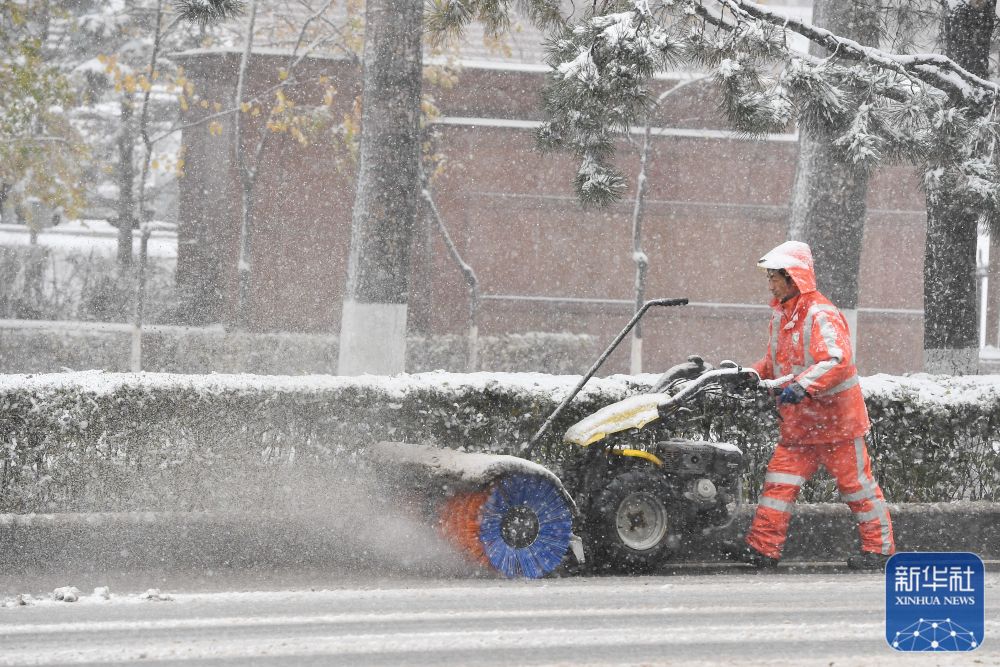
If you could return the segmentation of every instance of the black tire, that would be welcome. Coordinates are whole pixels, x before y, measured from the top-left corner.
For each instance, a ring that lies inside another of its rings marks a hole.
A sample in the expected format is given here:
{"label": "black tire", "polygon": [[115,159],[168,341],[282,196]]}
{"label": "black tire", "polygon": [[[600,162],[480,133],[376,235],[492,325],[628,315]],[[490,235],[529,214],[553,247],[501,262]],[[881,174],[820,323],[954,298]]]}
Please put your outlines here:
{"label": "black tire", "polygon": [[679,543],[683,522],[682,516],[670,495],[669,489],[661,473],[650,469],[636,469],[617,475],[597,496],[587,531],[596,568],[623,573],[649,572],[666,560]]}

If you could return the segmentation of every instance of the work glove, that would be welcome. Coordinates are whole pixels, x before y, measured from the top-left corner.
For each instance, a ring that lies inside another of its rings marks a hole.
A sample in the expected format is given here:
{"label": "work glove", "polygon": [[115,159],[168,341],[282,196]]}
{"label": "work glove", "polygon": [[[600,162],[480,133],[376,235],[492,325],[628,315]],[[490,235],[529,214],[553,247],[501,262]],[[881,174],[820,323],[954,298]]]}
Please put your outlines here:
{"label": "work glove", "polygon": [[806,391],[798,382],[793,382],[784,388],[778,398],[778,404],[799,404],[807,395]]}

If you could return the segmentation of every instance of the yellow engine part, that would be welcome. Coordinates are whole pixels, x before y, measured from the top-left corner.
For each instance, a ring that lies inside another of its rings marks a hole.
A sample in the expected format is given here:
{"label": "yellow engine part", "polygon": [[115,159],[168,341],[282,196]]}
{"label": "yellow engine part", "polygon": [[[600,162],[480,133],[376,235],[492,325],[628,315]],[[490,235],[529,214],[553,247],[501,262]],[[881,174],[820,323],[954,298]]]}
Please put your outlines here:
{"label": "yellow engine part", "polygon": [[659,418],[658,406],[671,397],[665,394],[644,394],[633,396],[604,407],[570,427],[564,435],[563,441],[585,447],[599,441],[611,434],[631,429],[638,429]]}
{"label": "yellow engine part", "polygon": [[631,449],[613,449],[609,452],[614,455],[618,455],[628,457],[640,458],[648,461],[659,467],[663,466],[663,461],[656,455],[643,450]]}

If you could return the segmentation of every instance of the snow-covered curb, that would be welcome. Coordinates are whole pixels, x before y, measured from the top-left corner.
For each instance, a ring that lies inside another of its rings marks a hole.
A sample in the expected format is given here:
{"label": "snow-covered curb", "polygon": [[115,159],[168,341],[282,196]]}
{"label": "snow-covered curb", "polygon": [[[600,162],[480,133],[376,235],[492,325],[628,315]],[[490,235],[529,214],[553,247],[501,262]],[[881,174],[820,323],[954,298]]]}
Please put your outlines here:
{"label": "snow-covered curb", "polygon": [[[26,568],[56,572],[85,563],[91,568],[139,569],[151,566],[182,569],[197,568],[308,566],[356,566],[372,556],[373,550],[362,543],[351,543],[360,527],[350,521],[332,526],[312,523],[312,519],[286,515],[264,515],[256,513],[167,512],[46,515],[0,515],[0,565],[7,574]],[[1000,503],[963,501],[948,503],[889,503],[899,551],[971,551],[986,560],[1000,560]],[[823,562],[840,560],[857,550],[857,530],[851,513],[844,503],[797,503],[786,554],[788,561]],[[712,562],[720,560],[717,541],[727,535],[697,538],[686,546],[677,562]],[[745,533],[754,510],[753,504],[741,507],[729,537]],[[430,552],[421,556],[430,561],[448,557]],[[406,555],[414,546],[397,544],[398,553]],[[380,516],[369,516],[363,521],[378,524]]]}

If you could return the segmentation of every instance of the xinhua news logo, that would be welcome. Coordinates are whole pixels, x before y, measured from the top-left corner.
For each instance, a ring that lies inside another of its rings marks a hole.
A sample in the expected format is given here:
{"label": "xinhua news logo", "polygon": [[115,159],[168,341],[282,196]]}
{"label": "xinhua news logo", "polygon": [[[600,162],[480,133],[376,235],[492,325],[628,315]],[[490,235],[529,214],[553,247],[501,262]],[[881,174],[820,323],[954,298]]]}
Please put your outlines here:
{"label": "xinhua news logo", "polygon": [[886,588],[886,639],[891,647],[900,651],[972,651],[983,643],[985,622],[983,561],[975,554],[962,552],[948,553],[907,553],[896,553],[887,561],[885,582]]}

